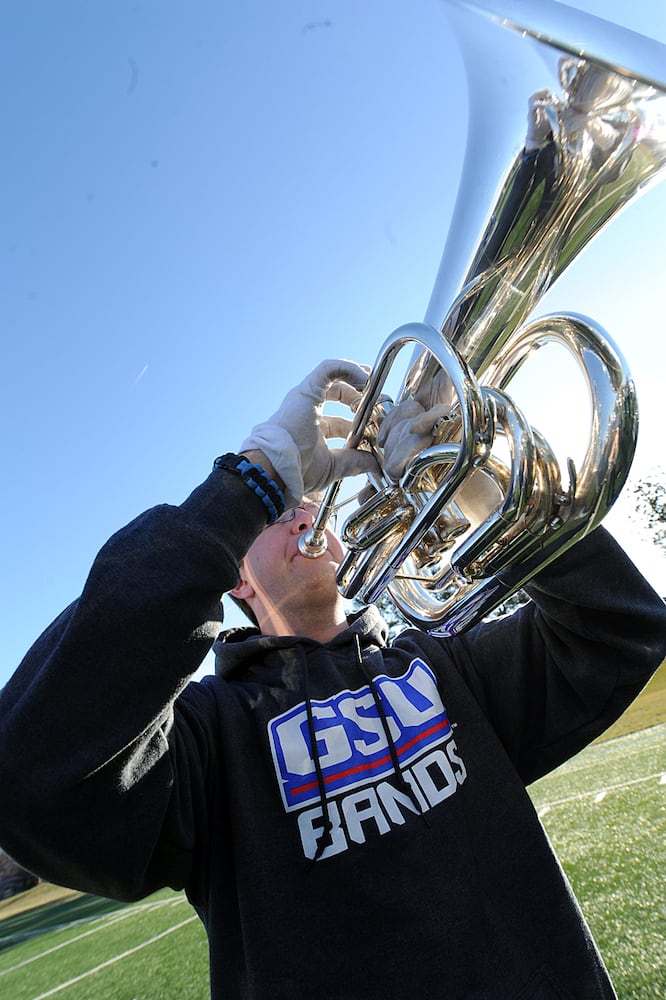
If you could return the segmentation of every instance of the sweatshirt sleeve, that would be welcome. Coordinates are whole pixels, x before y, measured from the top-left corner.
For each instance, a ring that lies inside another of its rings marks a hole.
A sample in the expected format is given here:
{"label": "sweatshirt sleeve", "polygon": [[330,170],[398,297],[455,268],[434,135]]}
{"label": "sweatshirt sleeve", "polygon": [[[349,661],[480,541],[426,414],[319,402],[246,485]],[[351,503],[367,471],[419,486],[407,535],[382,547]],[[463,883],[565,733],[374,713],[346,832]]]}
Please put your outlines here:
{"label": "sweatshirt sleeve", "polygon": [[146,512],[115,534],[98,553],[81,596],[38,639],[0,695],[0,843],[21,865],[52,881],[103,895],[134,899],[164,884],[183,886],[193,874],[189,869],[193,840],[205,837],[206,822],[201,791],[209,767],[206,728],[213,725],[214,710],[205,685],[189,684],[186,695],[178,698],[219,632],[222,594],[237,583],[239,561],[266,521],[263,505],[235,475],[217,470],[180,506],[160,506]]}
{"label": "sweatshirt sleeve", "polygon": [[666,606],[603,526],[599,527],[559,557],[526,586],[532,602],[506,618],[485,623],[449,642],[448,650],[526,783],[537,779],[576,753],[608,728],[633,701],[666,656]]}

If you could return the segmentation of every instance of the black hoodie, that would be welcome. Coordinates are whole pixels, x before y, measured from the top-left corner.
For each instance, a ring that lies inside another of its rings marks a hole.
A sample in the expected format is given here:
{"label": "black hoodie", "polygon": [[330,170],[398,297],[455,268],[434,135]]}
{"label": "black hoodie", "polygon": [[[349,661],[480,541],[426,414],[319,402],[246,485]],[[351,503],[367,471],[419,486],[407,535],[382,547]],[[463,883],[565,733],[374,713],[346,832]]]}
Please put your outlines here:
{"label": "black hoodie", "polygon": [[269,638],[248,629],[225,633],[216,641],[216,675],[187,683],[220,627],[220,595],[236,583],[238,561],[262,526],[262,507],[236,477],[218,471],[181,506],[150,510],[114,536],[100,552],[81,597],[42,635],[0,697],[0,842],[20,863],[48,879],[106,895],[133,900],[165,884],[185,889],[208,930],[213,997],[291,998],[489,998],[613,997],[607,975],[524,787],[568,758],[610,725],[643,686],[666,652],[665,606],[602,528],[550,565],[529,588],[533,602],[508,619],[478,626],[462,636],[443,640],[409,629],[391,644],[378,613],[370,607],[328,644],[295,637]]}

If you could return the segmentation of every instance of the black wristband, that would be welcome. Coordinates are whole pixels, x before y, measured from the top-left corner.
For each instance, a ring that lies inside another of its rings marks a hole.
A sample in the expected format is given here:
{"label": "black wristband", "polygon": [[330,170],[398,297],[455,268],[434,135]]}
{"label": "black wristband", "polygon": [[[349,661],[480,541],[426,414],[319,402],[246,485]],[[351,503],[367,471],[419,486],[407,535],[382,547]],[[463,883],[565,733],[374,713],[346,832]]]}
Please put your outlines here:
{"label": "black wristband", "polygon": [[250,463],[246,456],[228,453],[215,459],[212,469],[230,471],[240,476],[248,487],[257,495],[264,505],[268,514],[268,525],[273,524],[284,511],[286,507],[284,496],[278,485],[273,481],[261,466]]}

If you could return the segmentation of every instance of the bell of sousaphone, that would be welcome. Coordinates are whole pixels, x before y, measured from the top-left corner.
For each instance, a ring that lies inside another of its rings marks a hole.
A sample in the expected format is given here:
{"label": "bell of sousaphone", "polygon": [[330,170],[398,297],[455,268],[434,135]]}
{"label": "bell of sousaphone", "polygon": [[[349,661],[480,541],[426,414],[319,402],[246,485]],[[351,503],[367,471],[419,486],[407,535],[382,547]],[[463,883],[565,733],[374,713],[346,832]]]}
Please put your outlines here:
{"label": "bell of sousaphone", "polygon": [[[470,102],[468,131],[462,179],[441,266],[423,323],[408,324],[390,336],[381,350],[354,423],[349,446],[372,448],[384,462],[376,433],[387,411],[409,399],[425,408],[444,404],[449,418],[433,429],[432,446],[410,457],[403,469],[372,481],[373,495],[346,521],[343,536],[349,550],[337,577],[342,594],[373,602],[385,589],[406,617],[420,627],[448,635],[463,630],[483,617],[604,517],[624,484],[633,458],[638,425],[635,389],[620,350],[599,326],[577,314],[549,316],[527,322],[544,293],[609,221],[661,174],[666,164],[666,46],[549,0],[449,0],[444,4],[459,39],[467,71]],[[562,469],[550,445],[506,391],[516,373],[531,353],[552,342],[566,349],[579,367],[590,398],[592,417],[588,443],[582,462]],[[394,404],[384,396],[387,379],[406,348],[410,362]],[[340,488],[339,482],[330,487],[313,534],[313,551]]]}

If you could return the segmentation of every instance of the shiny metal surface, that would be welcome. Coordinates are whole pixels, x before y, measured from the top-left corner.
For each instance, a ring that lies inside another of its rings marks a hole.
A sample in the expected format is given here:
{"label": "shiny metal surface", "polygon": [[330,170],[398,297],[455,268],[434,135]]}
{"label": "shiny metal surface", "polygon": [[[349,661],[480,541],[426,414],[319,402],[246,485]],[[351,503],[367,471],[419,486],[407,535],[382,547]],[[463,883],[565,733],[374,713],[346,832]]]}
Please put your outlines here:
{"label": "shiny metal surface", "polygon": [[[349,518],[342,533],[349,550],[337,577],[342,594],[372,602],[385,588],[405,616],[419,627],[450,635],[475,623],[601,520],[621,490],[631,465],[638,427],[636,393],[626,363],[610,337],[590,320],[575,314],[544,317],[525,324],[546,290],[614,216],[661,175],[666,164],[666,47],[550,0],[448,0],[444,5],[459,39],[468,74],[470,117],[463,175],[448,238],[424,323],[404,325],[386,340],[356,416],[349,444],[376,450],[377,427],[391,404],[381,397],[398,356],[408,344],[412,355],[395,404],[412,395],[427,409],[439,402],[450,405],[453,418],[434,430],[432,445],[411,459],[397,482],[384,475],[372,484],[375,494]],[[563,346],[577,364],[590,396],[592,417],[588,444],[581,466],[561,469],[549,444],[507,394],[513,377],[535,351],[552,342]],[[317,520],[311,555],[325,526],[326,511]],[[332,508],[340,483],[330,486],[323,508]]]}

